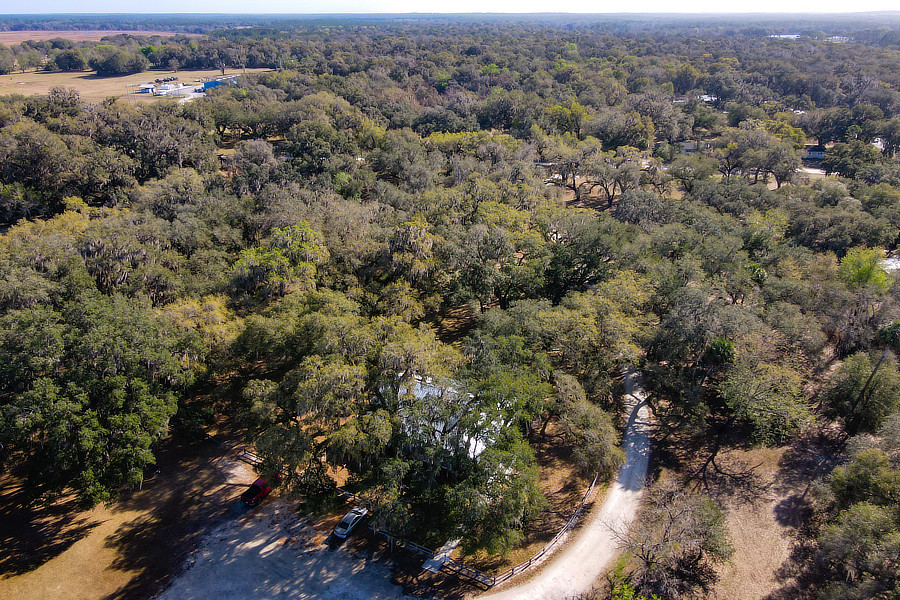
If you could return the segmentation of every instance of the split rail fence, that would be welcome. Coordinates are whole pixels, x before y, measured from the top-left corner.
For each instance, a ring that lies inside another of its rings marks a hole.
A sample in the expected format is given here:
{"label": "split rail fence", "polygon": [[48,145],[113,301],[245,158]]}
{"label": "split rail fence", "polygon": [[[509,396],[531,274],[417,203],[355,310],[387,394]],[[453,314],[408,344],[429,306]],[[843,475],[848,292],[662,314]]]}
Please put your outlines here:
{"label": "split rail fence", "polygon": [[[537,563],[561,541],[568,532],[574,529],[583,511],[588,499],[594,490],[600,474],[597,474],[573,513],[558,533],[534,555],[530,558],[497,575],[492,575],[481,571],[456,560],[448,558],[444,564],[448,570],[490,588],[507,581],[514,576],[527,570]],[[370,529],[376,534],[387,540],[391,545],[406,549],[424,556],[428,559],[435,557],[435,551],[405,539],[395,536],[389,532],[378,529],[370,525]],[[355,499],[355,496],[343,490],[338,490],[342,496]]]}
{"label": "split rail fence", "polygon": [[[595,488],[600,474],[597,474],[572,514],[558,533],[533,556],[497,575],[488,574],[464,563],[448,557],[442,568],[489,588],[505,582],[535,565],[561,541],[578,523],[588,499]],[[435,551],[370,525],[369,528],[376,534],[388,541],[392,547],[400,547],[431,559],[435,557]],[[262,461],[254,451],[242,447],[234,449],[238,450],[237,458],[254,466],[258,466]],[[364,504],[368,504],[365,500],[341,488],[337,488],[338,495],[353,502]]]}

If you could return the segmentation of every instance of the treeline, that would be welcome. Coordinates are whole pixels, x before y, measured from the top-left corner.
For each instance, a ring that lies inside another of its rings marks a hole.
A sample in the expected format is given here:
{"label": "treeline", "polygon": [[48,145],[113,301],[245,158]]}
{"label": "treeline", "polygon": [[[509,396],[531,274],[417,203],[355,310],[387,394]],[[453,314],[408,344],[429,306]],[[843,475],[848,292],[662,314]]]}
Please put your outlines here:
{"label": "treeline", "polygon": [[[432,543],[463,532],[465,550],[505,551],[518,541],[530,519],[544,507],[532,445],[546,435],[561,436],[583,475],[612,474],[622,459],[613,419],[622,365],[643,363],[663,438],[712,440],[715,450],[737,430],[751,443],[779,445],[823,418],[855,438],[854,455],[887,492],[837,490],[821,504],[841,524],[865,515],[887,533],[896,529],[891,433],[898,406],[895,324],[900,318],[900,287],[880,262],[900,240],[900,189],[892,130],[898,119],[890,50],[766,39],[662,40],[582,36],[547,27],[528,35],[513,25],[492,31],[456,23],[441,38],[425,29],[375,29],[354,36],[322,30],[303,38],[262,40],[249,47],[286,49],[281,70],[244,78],[190,104],[86,104],[70,91],[0,100],[0,206],[9,228],[0,239],[0,460],[15,465],[37,495],[72,487],[87,504],[114,497],[122,484],[139,482],[170,427],[203,418],[190,396],[212,381],[229,380],[239,392],[231,409],[271,468],[287,465],[300,474],[288,486],[308,498],[329,495],[335,469],[348,469],[349,483],[373,502],[381,526]],[[721,512],[709,501],[677,489],[660,489],[654,501],[660,515],[689,515],[681,532],[706,546],[667,540],[665,557],[642,550],[662,533],[650,524],[635,537],[629,590],[672,597],[710,587],[715,564],[730,555]],[[844,178],[804,179],[798,150],[809,140],[832,141],[824,164]],[[897,585],[887,569],[840,571],[863,594]],[[824,528],[814,546],[824,562],[842,560],[830,550],[846,529]],[[815,406],[809,392],[828,360],[842,360]]]}

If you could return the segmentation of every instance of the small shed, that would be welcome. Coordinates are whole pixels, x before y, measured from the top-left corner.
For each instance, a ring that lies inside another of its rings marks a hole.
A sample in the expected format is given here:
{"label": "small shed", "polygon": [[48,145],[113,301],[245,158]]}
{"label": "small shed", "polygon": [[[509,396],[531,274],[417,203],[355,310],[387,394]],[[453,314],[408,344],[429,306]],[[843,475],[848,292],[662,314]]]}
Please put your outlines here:
{"label": "small shed", "polygon": [[805,158],[808,160],[821,160],[825,158],[826,148],[822,145],[806,145],[805,150]]}
{"label": "small shed", "polygon": [[147,83],[139,85],[140,93],[153,93],[156,88],[156,84],[150,83]]}

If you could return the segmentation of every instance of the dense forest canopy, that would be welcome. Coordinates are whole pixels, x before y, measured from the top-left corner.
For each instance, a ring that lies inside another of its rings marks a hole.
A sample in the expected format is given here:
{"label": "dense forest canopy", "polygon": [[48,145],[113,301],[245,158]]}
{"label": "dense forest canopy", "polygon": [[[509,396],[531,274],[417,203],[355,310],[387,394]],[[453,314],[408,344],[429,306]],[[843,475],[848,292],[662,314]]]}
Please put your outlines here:
{"label": "dense forest canopy", "polygon": [[[866,597],[898,590],[896,555],[900,525],[896,485],[900,284],[881,262],[900,242],[900,59],[896,26],[841,19],[736,24],[711,17],[690,28],[680,20],[550,18],[314,19],[297,23],[261,18],[258,28],[213,30],[204,38],[116,35],[97,42],[31,41],[0,49],[0,66],[111,73],[149,69],[267,67],[189,103],[84,102],[73,89],[57,88],[45,97],[0,97],[0,390],[0,461],[26,476],[37,497],[73,488],[86,505],[113,498],[123,485],[139,483],[169,429],[203,421],[202,392],[223,382],[235,389],[225,415],[242,426],[271,469],[288,468],[287,488],[310,499],[331,493],[337,468],[373,503],[378,524],[406,537],[436,541],[462,530],[465,551],[505,552],[544,505],[532,445],[551,430],[568,445],[583,476],[611,476],[622,461],[616,426],[618,379],[625,365],[643,364],[662,437],[739,435],[752,444],[781,444],[815,421],[829,421],[849,436],[848,461],[820,489],[817,567],[829,572],[822,597]],[[658,514],[689,513],[707,545],[661,558],[645,551],[660,531],[636,532],[631,591],[670,597],[707,587],[731,548],[720,534],[723,518],[709,500],[666,488],[653,495]],[[845,556],[860,521],[867,527],[856,543],[872,561]],[[821,163],[802,162],[812,144],[825,146]],[[810,165],[836,176],[809,178]]]}

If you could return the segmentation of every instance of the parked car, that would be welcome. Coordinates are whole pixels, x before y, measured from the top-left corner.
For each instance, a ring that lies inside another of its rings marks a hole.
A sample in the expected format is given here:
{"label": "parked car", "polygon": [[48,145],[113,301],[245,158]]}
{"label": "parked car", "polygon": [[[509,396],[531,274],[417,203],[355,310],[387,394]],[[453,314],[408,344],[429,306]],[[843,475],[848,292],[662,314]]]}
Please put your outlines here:
{"label": "parked car", "polygon": [[241,494],[241,500],[249,506],[255,506],[271,492],[272,488],[267,484],[263,478],[258,478],[248,489]]}
{"label": "parked car", "polygon": [[363,507],[355,507],[347,513],[335,527],[333,532],[334,536],[341,539],[345,539],[351,532],[363,519],[368,513],[367,509]]}

